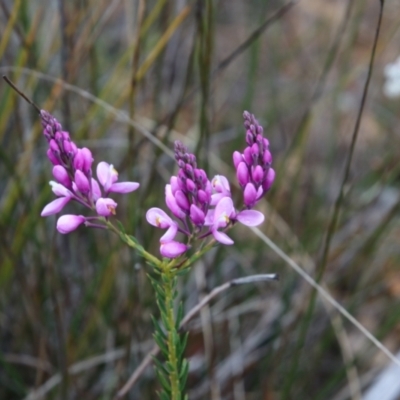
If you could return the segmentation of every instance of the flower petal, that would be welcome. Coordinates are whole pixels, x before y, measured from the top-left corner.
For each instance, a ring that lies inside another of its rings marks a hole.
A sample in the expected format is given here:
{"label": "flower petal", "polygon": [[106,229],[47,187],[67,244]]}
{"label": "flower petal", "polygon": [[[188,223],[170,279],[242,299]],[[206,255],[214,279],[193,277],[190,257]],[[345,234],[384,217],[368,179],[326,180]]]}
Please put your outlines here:
{"label": "flower petal", "polygon": [[215,239],[221,243],[227,245],[231,245],[235,242],[232,239],[227,236],[224,232],[220,232],[216,230],[212,230],[214,231],[212,232]]}
{"label": "flower petal", "polygon": [[108,163],[104,162],[100,162],[97,166],[97,167],[96,171],[98,180],[102,186],[105,186],[106,183],[109,175],[109,169],[110,165]]}
{"label": "flower petal", "polygon": [[61,211],[66,204],[71,200],[71,197],[60,197],[46,205],[41,214],[42,217],[44,217],[55,214]]}
{"label": "flower petal", "polygon": [[114,183],[110,186],[109,191],[109,192],[122,193],[129,193],[135,191],[140,185],[139,183],[133,182],[120,182],[118,183]]}
{"label": "flower petal", "polygon": [[221,193],[216,193],[211,196],[211,200],[210,204],[211,206],[215,206],[222,198],[227,197],[225,194]]}
{"label": "flower petal", "polygon": [[204,223],[205,219],[205,215],[203,211],[198,207],[194,204],[193,203],[190,207],[190,218],[193,223],[198,226],[202,226]]}
{"label": "flower petal", "polygon": [[60,233],[65,234],[70,232],[74,230],[85,221],[85,217],[84,216],[72,215],[63,215],[58,219],[57,224],[57,229]]}
{"label": "flower petal", "polygon": [[229,197],[223,197],[218,203],[215,209],[214,220],[215,221],[217,221],[221,216],[226,215],[227,217],[231,217],[233,216],[235,212],[232,199]]}
{"label": "flower petal", "polygon": [[165,243],[161,244],[160,248],[160,252],[163,257],[170,258],[176,258],[183,254],[188,248],[189,247],[184,244],[179,242],[172,241]]}
{"label": "flower petal", "polygon": [[166,232],[160,239],[160,243],[165,243],[173,241],[178,231],[178,225],[174,223],[175,224],[170,225],[169,229]]}
{"label": "flower petal", "polygon": [[52,172],[55,179],[62,185],[66,187],[70,187],[71,183],[71,179],[70,179],[67,171],[64,167],[60,165],[56,165],[55,167],[54,165]]}
{"label": "flower petal", "polygon": [[159,228],[163,229],[168,228],[172,225],[174,225],[174,221],[161,209],[156,207],[149,209],[146,214],[146,218],[148,223]]}
{"label": "flower petal", "polygon": [[264,222],[264,216],[261,212],[254,210],[242,210],[236,217],[237,220],[243,224],[247,226],[257,226]]}
{"label": "flower petal", "polygon": [[94,178],[91,178],[92,190],[93,201],[97,201],[102,195],[99,184],[98,183]]}
{"label": "flower petal", "polygon": [[89,192],[90,188],[90,186],[89,181],[85,174],[80,170],[77,170],[75,171],[74,180],[77,188],[81,193],[85,193]]}
{"label": "flower petal", "polygon": [[250,179],[248,167],[245,162],[240,162],[237,168],[236,173],[237,178],[239,183],[242,187],[246,186]]}
{"label": "flower petal", "polygon": [[254,185],[252,183],[248,183],[245,187],[243,194],[244,196],[244,204],[249,208],[253,207],[255,205],[257,197],[257,192]]}
{"label": "flower petal", "polygon": [[106,216],[115,215],[116,212],[115,209],[117,207],[117,203],[113,200],[109,198],[99,198],[96,202],[96,211],[98,215],[102,216]]}
{"label": "flower petal", "polygon": [[49,183],[52,188],[53,193],[57,196],[60,197],[71,197],[73,196],[70,190],[69,190],[64,186],[54,181],[50,181]]}
{"label": "flower petal", "polygon": [[171,211],[176,217],[181,219],[185,218],[186,214],[185,213],[178,205],[173,194],[172,193],[172,189],[170,184],[167,184],[165,188],[165,200],[168,207]]}
{"label": "flower petal", "polygon": [[215,211],[214,209],[209,209],[205,217],[205,220],[204,225],[207,226],[213,225],[214,221],[214,217]]}

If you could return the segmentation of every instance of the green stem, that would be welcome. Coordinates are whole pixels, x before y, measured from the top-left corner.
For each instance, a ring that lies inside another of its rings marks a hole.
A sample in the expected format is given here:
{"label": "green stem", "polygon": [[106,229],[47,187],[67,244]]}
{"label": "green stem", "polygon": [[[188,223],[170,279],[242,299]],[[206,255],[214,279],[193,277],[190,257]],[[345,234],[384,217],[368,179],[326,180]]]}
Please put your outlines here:
{"label": "green stem", "polygon": [[178,333],[176,327],[176,319],[174,313],[174,306],[173,302],[174,298],[176,275],[175,270],[165,268],[163,272],[163,277],[162,281],[164,286],[166,305],[167,318],[166,319],[167,325],[166,327],[168,335],[167,345],[168,349],[169,377],[171,388],[171,400],[181,400],[180,382],[179,375],[179,357],[177,353],[177,343]]}
{"label": "green stem", "polygon": [[150,264],[156,267],[161,268],[163,262],[145,250],[140,244],[135,241],[133,237],[128,235],[121,231],[116,227],[109,221],[106,220],[104,221],[109,229],[115,233],[129,246],[136,250],[139,254],[141,256],[147,260]]}

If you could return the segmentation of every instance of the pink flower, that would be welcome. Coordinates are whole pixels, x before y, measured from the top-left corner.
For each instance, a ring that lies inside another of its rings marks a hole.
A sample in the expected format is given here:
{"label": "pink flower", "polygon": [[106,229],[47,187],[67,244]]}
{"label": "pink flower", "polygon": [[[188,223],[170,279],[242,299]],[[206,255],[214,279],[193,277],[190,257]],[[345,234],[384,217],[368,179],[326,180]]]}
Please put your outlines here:
{"label": "pink flower", "polygon": [[163,257],[172,258],[178,257],[184,253],[189,248],[184,244],[179,242],[173,241],[177,233],[179,228],[177,222],[173,221],[162,209],[156,208],[152,208],[147,211],[146,216],[147,221],[152,225],[162,229],[167,229],[166,233],[160,238],[160,252]]}
{"label": "pink flower", "polygon": [[228,180],[225,176],[221,175],[217,175],[212,179],[211,183],[212,187],[216,193],[212,194],[211,199],[211,203],[209,203],[213,206],[217,204],[223,197],[231,197],[230,185]]}
{"label": "pink flower", "polygon": [[214,211],[211,224],[211,231],[215,239],[221,243],[228,245],[230,245],[234,243],[232,239],[230,238],[223,232],[218,231],[218,229],[227,227],[235,215],[235,211],[233,205],[232,199],[228,197],[223,197],[218,203]]}
{"label": "pink flower", "polygon": [[216,240],[223,244],[230,245],[234,243],[232,239],[223,232],[219,231],[220,228],[224,228],[228,226],[230,222],[237,221],[247,226],[259,226],[264,220],[264,216],[261,212],[254,210],[244,210],[237,214],[233,205],[233,200],[229,197],[225,197],[220,200],[213,212],[208,214],[206,220],[205,224],[211,226],[211,232]]}
{"label": "pink flower", "polygon": [[114,169],[113,165],[109,164],[105,162],[100,162],[97,167],[97,176],[100,183],[103,187],[106,194],[110,192],[123,193],[128,193],[134,191],[139,187],[139,183],[135,182],[121,182],[117,183],[118,177],[118,172]]}

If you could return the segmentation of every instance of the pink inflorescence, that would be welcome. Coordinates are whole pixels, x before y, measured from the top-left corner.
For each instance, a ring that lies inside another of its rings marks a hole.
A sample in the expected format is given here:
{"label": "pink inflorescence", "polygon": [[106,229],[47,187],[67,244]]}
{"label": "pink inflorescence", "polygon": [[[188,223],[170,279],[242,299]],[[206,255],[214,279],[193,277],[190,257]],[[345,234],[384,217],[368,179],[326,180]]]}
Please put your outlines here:
{"label": "pink inflorescence", "polygon": [[172,176],[165,189],[165,198],[167,206],[175,218],[174,220],[160,208],[150,208],[146,215],[147,221],[151,224],[162,229],[167,229],[166,233],[160,238],[160,251],[163,257],[174,258],[178,257],[187,251],[189,246],[183,243],[175,241],[175,237],[179,231],[188,236],[189,242],[194,239],[202,239],[212,234],[214,239],[228,246],[234,242],[221,230],[238,221],[248,226],[255,226],[261,224],[264,219],[263,214],[257,211],[247,209],[236,213],[231,196],[230,186],[226,177],[217,174],[210,182],[205,171],[197,167],[196,158],[194,154],[189,153],[187,149],[179,140],[175,144],[175,156],[179,169],[177,176]]}
{"label": "pink inflorescence", "polygon": [[[87,148],[78,148],[71,139],[69,133],[63,130],[61,125],[48,111],[41,110],[41,120],[43,128],[43,133],[49,144],[47,155],[53,166],[53,176],[56,181],[50,181],[53,192],[58,198],[47,205],[40,215],[47,216],[60,212],[69,201],[74,200],[91,209],[96,211],[98,217],[114,216],[117,204],[113,199],[107,197],[110,192],[127,193],[134,191],[139,187],[139,183],[133,182],[117,182],[118,174],[111,164],[100,162],[97,166],[96,173],[98,180],[92,178],[92,167],[93,159],[91,151]],[[88,221],[98,218],[96,217],[85,217],[81,215],[62,215],[57,222],[58,231],[65,234],[74,230],[80,225],[84,223],[88,226],[98,226]]]}
{"label": "pink inflorescence", "polygon": [[275,178],[275,172],[271,166],[272,160],[272,156],[269,150],[269,140],[263,137],[263,129],[254,116],[247,111],[243,112],[244,121],[244,125],[246,129],[246,138],[247,146],[243,153],[236,151],[233,154],[233,160],[236,170],[236,175],[241,188],[243,189],[244,203],[247,208],[252,208],[270,188]]}

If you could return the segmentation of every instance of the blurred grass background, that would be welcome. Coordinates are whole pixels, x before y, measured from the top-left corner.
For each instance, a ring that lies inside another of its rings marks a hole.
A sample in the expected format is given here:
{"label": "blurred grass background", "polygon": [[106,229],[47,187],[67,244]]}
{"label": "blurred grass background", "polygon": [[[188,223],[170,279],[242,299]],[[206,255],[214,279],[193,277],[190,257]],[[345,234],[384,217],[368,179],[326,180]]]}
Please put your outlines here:
{"label": "blurred grass background", "polygon": [[[366,76],[379,10],[378,0],[299,0],[296,4],[275,0],[197,0],[53,0],[0,0],[0,68],[42,108],[54,114],[79,145],[92,148],[96,161],[105,160],[116,165],[121,178],[142,182],[140,191],[118,198],[118,217],[127,229],[158,255],[159,231],[148,226],[143,215],[150,206],[164,207],[164,185],[175,170],[174,160],[147,137],[155,138],[171,149],[174,140],[181,139],[198,155],[199,163],[212,175],[222,173],[235,180],[231,157],[233,150],[244,148],[243,109],[249,110],[260,120],[271,143],[277,178],[272,190],[259,207],[268,217],[261,230],[314,277],[341,182]],[[51,170],[38,116],[4,82],[0,83],[0,399],[111,399],[152,347],[150,314],[157,313],[145,264],[108,232],[84,229],[63,237],[55,231],[55,218],[40,218],[40,211],[53,197],[49,185]],[[236,227],[232,232],[236,245],[215,249],[179,284],[187,312],[203,295],[229,279],[256,273],[280,273],[280,283],[240,286],[222,294],[191,323],[188,350],[191,366],[188,386],[190,399],[272,400],[277,399],[359,399],[388,359],[333,309],[318,299],[304,341],[300,339],[311,297],[310,286],[246,228]],[[383,68],[400,54],[400,2],[387,0],[370,88],[343,203],[322,280],[333,296],[394,353],[399,352],[400,342],[399,116],[400,100],[388,100],[382,95]],[[157,387],[152,368],[148,368],[126,397],[130,399],[154,399]],[[83,213],[78,204],[70,204],[66,212]]]}

